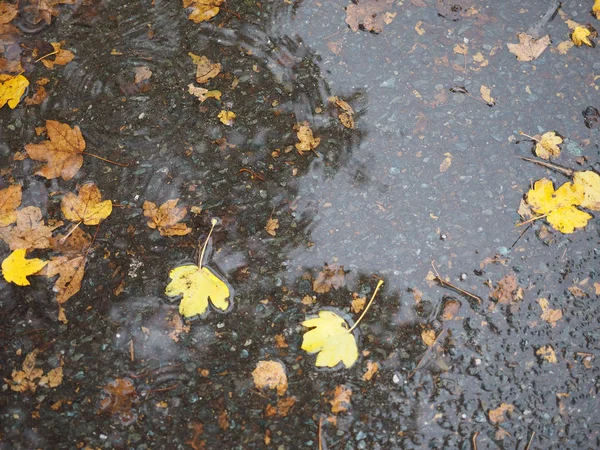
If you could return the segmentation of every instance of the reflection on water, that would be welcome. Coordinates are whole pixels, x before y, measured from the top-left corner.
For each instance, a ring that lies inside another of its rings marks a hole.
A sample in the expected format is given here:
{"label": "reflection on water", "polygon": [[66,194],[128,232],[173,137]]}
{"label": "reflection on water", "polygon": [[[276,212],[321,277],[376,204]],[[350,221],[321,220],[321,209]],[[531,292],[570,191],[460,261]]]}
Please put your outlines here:
{"label": "reflection on water", "polygon": [[[561,130],[596,165],[599,134],[586,128],[580,112],[597,100],[597,81],[590,82],[594,52],[576,49],[563,56],[550,49],[534,64],[518,63],[504,46],[548,8],[545,2],[462,2],[459,6],[419,0],[389,3],[392,19],[379,34],[350,30],[344,20],[346,2],[229,2],[212,22],[192,24],[178,1],[122,2],[106,0],[62,7],[59,17],[35,24],[25,12],[17,27],[24,33],[3,48],[17,54],[37,41],[62,42],[77,55],[69,65],[45,73],[29,60],[26,76],[53,78],[51,94],[40,106],[0,110],[3,187],[15,181],[24,184],[24,205],[38,205],[48,217],[58,217],[60,195],[91,179],[120,207],[100,229],[87,267],[82,291],[65,305],[70,323],[58,325],[53,297],[43,280],[28,289],[1,284],[5,378],[33,348],[44,348],[40,361],[63,354],[66,378],[60,387],[39,397],[10,395],[1,400],[3,436],[16,442],[16,448],[47,447],[59,442],[122,448],[183,446],[192,435],[187,423],[201,423],[206,448],[259,448],[268,442],[281,448],[316,447],[320,420],[324,440],[332,448],[468,448],[476,437],[479,448],[522,448],[534,432],[542,448],[561,448],[599,439],[593,419],[596,366],[582,363],[597,347],[592,325],[599,315],[592,286],[597,280],[597,221],[571,236],[542,237],[539,222],[521,236],[516,210],[531,181],[546,176],[559,177],[514,157],[529,154],[528,146],[514,142],[517,131]],[[353,293],[366,297],[375,287],[374,276],[384,279],[384,290],[361,325],[361,361],[348,371],[319,372],[301,350],[301,321],[322,306],[335,307],[349,314]],[[234,311],[178,323],[175,304],[163,295],[170,269],[194,258],[213,216],[223,221],[214,231],[211,265],[220,268],[236,291]],[[32,160],[12,161],[12,154],[36,138],[34,130],[48,119],[80,125],[90,152],[131,164],[125,169],[88,158],[73,182],[36,179]],[[146,227],[141,206],[146,199],[159,204],[174,197],[197,210],[186,221],[195,231],[182,238],[164,238]],[[254,390],[250,374],[258,360],[275,358],[285,363],[295,404],[288,414],[267,413],[278,398]],[[136,421],[126,428],[110,415],[98,416],[103,386],[122,378],[130,379],[141,400],[135,407]],[[201,104],[186,91],[195,71],[189,52],[220,62],[224,69],[209,87],[223,91],[222,104],[211,99]],[[506,274],[514,274],[526,292],[522,303],[508,307],[488,301],[489,290]],[[347,271],[344,287],[325,294],[314,294],[311,283],[325,264],[339,263]],[[321,142],[315,152],[297,153],[294,125],[307,120]],[[330,393],[341,383],[353,388],[350,410],[330,420]],[[449,282],[484,299],[482,304],[427,279],[432,260]],[[329,98],[343,98],[355,110],[356,129],[344,129]],[[541,319],[540,296],[563,311],[564,320],[552,328]],[[504,403],[514,405],[515,411],[502,425],[489,422],[489,411]],[[537,349],[552,344],[559,358],[556,366],[537,357]],[[491,108],[477,99],[481,85],[490,87],[497,104]],[[224,127],[216,117],[222,108],[238,115],[234,127]],[[563,19],[544,24],[551,36],[568,35]],[[421,338],[423,329],[434,330],[440,340],[429,350]],[[561,164],[579,168],[577,151],[563,151]],[[143,85],[134,83],[135,70],[144,66],[153,74]],[[380,370],[370,382],[363,378],[367,361],[377,362]],[[451,320],[443,317],[445,303],[461,300]],[[275,237],[263,230],[270,216],[280,221]],[[566,289],[577,283],[588,297],[570,295]],[[465,86],[472,96],[449,93],[453,85]],[[567,14],[584,14],[575,4]],[[75,419],[78,425],[58,433]]]}

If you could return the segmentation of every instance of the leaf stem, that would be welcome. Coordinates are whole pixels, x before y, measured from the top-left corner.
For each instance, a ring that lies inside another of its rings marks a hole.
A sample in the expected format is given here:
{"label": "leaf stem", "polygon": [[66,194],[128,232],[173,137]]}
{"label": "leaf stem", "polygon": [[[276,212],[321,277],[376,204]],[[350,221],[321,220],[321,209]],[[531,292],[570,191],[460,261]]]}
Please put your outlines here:
{"label": "leaf stem", "polygon": [[530,219],[526,221],[522,222],[516,224],[517,227],[525,225],[531,223],[535,221],[543,218],[547,216],[547,214],[545,214],[543,215],[537,216]]}
{"label": "leaf stem", "polygon": [[521,131],[519,131],[519,134],[529,138],[536,142],[539,142],[539,139],[536,138],[525,133]]}
{"label": "leaf stem", "polygon": [[575,171],[555,164],[549,163],[531,158],[524,157],[520,156],[517,157],[526,161],[530,162],[549,168],[560,172],[567,176],[572,177]]}
{"label": "leaf stem", "polygon": [[80,221],[74,225],[71,229],[64,237],[59,240],[59,243],[62,245],[71,234],[81,225],[82,221]]}
{"label": "leaf stem", "polygon": [[199,257],[198,264],[198,270],[202,269],[202,264],[207,246],[210,238],[215,226],[218,222],[214,217],[211,221],[212,226],[208,235],[206,239],[205,240],[202,250]]}
{"label": "leaf stem", "polygon": [[348,331],[350,334],[356,328],[363,318],[367,312],[373,302],[378,291],[383,283],[383,281],[378,279],[378,283],[374,292],[370,300],[365,309],[359,318],[354,324]]}
{"label": "leaf stem", "polygon": [[59,53],[59,50],[56,50],[52,52],[45,55],[41,57],[34,61],[36,62],[36,63],[48,57]]}
{"label": "leaf stem", "polygon": [[122,167],[127,167],[130,165],[128,164],[124,164],[113,161],[99,156],[85,151],[82,151],[81,153],[89,156],[94,157],[103,161],[109,163]]}

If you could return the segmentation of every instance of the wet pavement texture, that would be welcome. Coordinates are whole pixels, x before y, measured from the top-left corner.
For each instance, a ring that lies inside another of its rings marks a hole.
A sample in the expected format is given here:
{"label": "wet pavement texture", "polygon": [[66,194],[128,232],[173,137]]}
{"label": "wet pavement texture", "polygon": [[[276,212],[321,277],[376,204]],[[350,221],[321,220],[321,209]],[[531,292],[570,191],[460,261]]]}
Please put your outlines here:
{"label": "wet pavement texture", "polygon": [[[42,76],[51,79],[50,97],[40,105],[0,109],[1,189],[13,182],[23,184],[23,205],[39,206],[47,218],[59,219],[61,195],[91,180],[118,206],[100,226],[84,228],[95,238],[80,292],[63,305],[69,323],[59,323],[51,280],[31,276],[32,286],[22,287],[0,281],[1,352],[0,449],[123,448],[291,449],[317,448],[330,449],[600,449],[599,380],[599,225],[596,218],[570,236],[549,230],[542,220],[517,228],[519,202],[535,180],[548,176],[557,184],[568,180],[562,175],[516,157],[531,157],[532,144],[517,133],[535,134],[554,130],[566,138],[558,164],[575,169],[599,169],[600,130],[586,127],[582,112],[590,106],[600,107],[600,49],[574,47],[562,55],[556,47],[571,34],[565,18],[600,25],[590,14],[592,1],[566,1],[555,18],[543,17],[553,1],[387,1],[387,23],[380,32],[352,31],[345,21],[349,1],[228,1],[212,21],[194,24],[179,1],[102,1],[62,6],[50,25],[21,22],[20,47],[33,47],[37,41],[58,42],[76,54],[71,63],[51,70],[36,66],[24,74],[32,81]],[[218,270],[234,290],[232,309],[191,320],[176,341],[171,334],[179,300],[164,295],[170,269],[195,260],[213,218],[220,219],[212,238],[209,265]],[[318,370],[301,347],[304,319],[326,306],[357,320],[350,307],[354,294],[370,297],[379,278],[385,283],[358,330],[360,358],[349,370]],[[81,127],[89,152],[130,165],[123,168],[89,157],[73,180],[48,180],[34,175],[38,162],[12,159],[28,143],[41,141],[34,131],[49,119]],[[184,219],[194,231],[183,237],[164,237],[147,226],[141,205],[147,200],[160,204],[174,198],[203,210]],[[10,389],[11,373],[37,348],[37,364],[45,372],[63,363],[64,378],[60,386],[22,393]],[[196,73],[188,52],[222,63],[222,73],[209,84],[223,93],[221,104],[212,98],[202,104],[186,90]],[[278,360],[287,367],[289,408],[277,409],[278,393],[254,388],[252,372],[260,360]],[[517,33],[535,29],[552,37],[552,45],[535,61],[519,62],[505,44],[518,42]],[[327,293],[313,293],[313,281],[326,264],[344,266],[344,285]],[[496,303],[489,294],[506,275],[515,277],[524,294],[512,304]],[[297,142],[295,124],[305,121],[322,141],[314,152],[285,151]],[[346,100],[355,111],[356,129],[346,129],[340,122],[331,95]],[[353,391],[345,412],[332,413],[333,393],[340,384]],[[554,326],[542,318],[541,297],[564,315]],[[482,301],[431,281],[432,260],[440,275]],[[136,67],[147,66],[153,74],[142,86],[133,82]],[[222,108],[236,112],[234,125],[225,127],[216,116]],[[439,339],[429,350],[422,338],[423,329],[434,330]],[[496,105],[489,107],[479,94],[482,84],[490,89]],[[453,298],[461,305],[450,320],[442,314]],[[538,350],[551,345],[557,362],[548,362]],[[264,230],[270,217],[280,221],[274,237]],[[503,403],[507,409],[502,422],[489,418]],[[364,377],[369,361],[380,368],[369,381]],[[463,86],[471,95],[450,92],[453,86]],[[9,256],[8,246],[0,242],[0,256]]]}

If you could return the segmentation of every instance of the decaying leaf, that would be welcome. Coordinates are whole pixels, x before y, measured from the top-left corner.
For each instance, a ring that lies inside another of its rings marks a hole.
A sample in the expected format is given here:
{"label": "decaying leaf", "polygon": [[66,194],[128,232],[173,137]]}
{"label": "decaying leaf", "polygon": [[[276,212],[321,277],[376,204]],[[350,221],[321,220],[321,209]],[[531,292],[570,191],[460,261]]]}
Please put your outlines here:
{"label": "decaying leaf", "polygon": [[7,24],[11,22],[18,14],[18,10],[17,6],[11,4],[5,1],[0,3],[0,24]]}
{"label": "decaying leaf", "polygon": [[281,363],[277,361],[259,361],[252,374],[255,386],[259,389],[275,389],[278,395],[283,396],[287,390],[288,384],[285,366]]}
{"label": "decaying leaf", "polygon": [[338,115],[340,121],[344,127],[351,129],[355,128],[354,115],[354,111],[352,107],[345,101],[336,96],[328,98],[328,100],[333,103],[341,110]]}
{"label": "decaying leaf", "polygon": [[209,90],[201,87],[197,87],[190,83],[188,86],[188,92],[198,98],[202,103],[209,98],[214,98],[220,101],[222,93],[218,90]]}
{"label": "decaying leaf", "polygon": [[581,172],[576,172],[573,177],[573,183],[583,188],[584,197],[580,204],[581,207],[596,211],[600,211],[600,175],[592,171],[585,171]]}
{"label": "decaying leaf", "polygon": [[335,390],[333,394],[333,399],[329,402],[332,406],[331,411],[336,414],[347,411],[350,406],[352,393],[351,389],[346,387],[343,385],[338,385]]}
{"label": "decaying leaf", "polygon": [[187,207],[177,207],[178,199],[172,199],[164,203],[159,207],[154,203],[146,200],[143,205],[144,216],[150,219],[146,224],[153,229],[157,229],[162,236],[181,236],[189,234],[192,230],[184,223],[179,223],[187,214]]}
{"label": "decaying leaf", "polygon": [[53,17],[58,17],[60,13],[58,6],[61,4],[74,4],[77,0],[33,0],[29,3],[34,7],[34,16],[31,21],[36,24],[43,20],[48,24],[50,24]]}
{"label": "decaying leaf", "polygon": [[291,409],[297,401],[295,397],[291,396],[289,397],[285,397],[278,400],[276,405],[268,405],[265,411],[265,416],[268,417],[278,416],[279,417],[286,417]]}
{"label": "decaying leaf", "polygon": [[451,153],[447,152],[444,155],[445,157],[444,161],[440,164],[439,171],[443,173],[449,169],[452,163],[452,157]]}
{"label": "decaying leaf", "polygon": [[124,378],[120,378],[108,383],[103,389],[105,396],[101,401],[99,412],[107,414],[118,415],[123,425],[128,425],[134,422],[138,415],[132,410],[133,406],[139,403],[139,397],[131,380]]}
{"label": "decaying leaf", "polygon": [[455,299],[451,298],[449,299],[445,299],[443,304],[442,315],[441,317],[443,321],[446,321],[454,319],[461,307],[461,302]]}
{"label": "decaying leaf", "polygon": [[571,38],[573,42],[576,46],[586,45],[590,47],[595,47],[594,43],[588,38],[593,34],[587,27],[579,26],[574,29],[572,33]]}
{"label": "decaying leaf", "polygon": [[188,19],[198,23],[209,20],[217,15],[220,10],[219,6],[223,3],[224,0],[183,0],[183,7],[191,9]]}
{"label": "decaying leaf", "polygon": [[349,328],[345,320],[331,311],[323,310],[318,312],[318,317],[306,320],[301,325],[312,329],[304,334],[301,348],[310,354],[318,352],[316,363],[316,367],[334,367],[341,362],[347,368],[351,367],[358,358],[358,350],[354,334],[349,332]]}
{"label": "decaying leaf", "polygon": [[184,324],[183,319],[182,321],[181,315],[177,314],[173,314],[167,321],[171,330],[169,333],[169,337],[175,342],[179,342],[181,333],[189,333],[191,328],[190,324]]}
{"label": "decaying leaf", "polygon": [[153,73],[152,72],[149,67],[145,66],[137,66],[139,67],[135,67],[134,72],[135,73],[134,78],[134,83],[137,84],[141,83],[150,79]]}
{"label": "decaying leaf", "polygon": [[536,352],[536,355],[540,356],[542,358],[550,363],[554,364],[557,363],[557,360],[555,352],[551,345],[547,345],[549,346],[544,346],[539,348]]}
{"label": "decaying leaf", "polygon": [[190,52],[189,55],[192,59],[193,62],[197,67],[195,76],[198,83],[202,84],[207,82],[211,79],[217,76],[220,72],[222,67],[220,63],[213,63],[205,56],[199,56],[194,54]]}
{"label": "decaying leaf", "polygon": [[219,112],[218,117],[221,122],[225,125],[230,126],[232,126],[236,117],[236,116],[235,112],[223,110]]}
{"label": "decaying leaf", "polygon": [[489,411],[488,413],[491,424],[496,424],[504,422],[506,419],[505,413],[509,412],[509,413],[514,411],[514,405],[505,403],[503,403],[497,408]]}
{"label": "decaying leaf", "polygon": [[269,218],[265,227],[265,231],[270,235],[272,236],[276,236],[276,231],[279,227],[279,224],[278,219],[273,219],[273,217]]}
{"label": "decaying leaf", "polygon": [[66,65],[74,59],[74,53],[70,51],[61,48],[62,43],[53,42],[51,44],[54,49],[55,54],[49,57],[42,59],[41,61],[46,68],[52,69],[56,65]]}
{"label": "decaying leaf", "polygon": [[20,206],[22,198],[22,187],[19,185],[11,185],[4,189],[0,190],[0,227],[5,227],[17,221],[17,214],[16,209]]}
{"label": "decaying leaf", "polygon": [[357,313],[361,312],[364,308],[366,304],[366,297],[361,297],[356,293],[352,293],[353,299],[351,303],[351,308],[352,312]]}
{"label": "decaying leaf", "polygon": [[4,259],[1,266],[3,275],[6,281],[14,283],[21,286],[28,286],[30,283],[26,276],[35,274],[41,270],[48,262],[37,258],[29,259],[25,259],[26,249],[15,249],[8,257]]}
{"label": "decaying leaf", "polygon": [[38,86],[37,90],[36,91],[33,95],[33,96],[25,98],[25,101],[26,105],[31,106],[40,105],[49,95],[44,86]]}
{"label": "decaying leaf", "polygon": [[14,369],[11,375],[11,379],[5,379],[13,391],[20,392],[25,392],[30,391],[35,393],[38,386],[53,388],[57,387],[62,383],[63,375],[62,365],[63,363],[61,358],[60,366],[50,370],[45,375],[42,369],[36,366],[37,355],[40,353],[40,349],[35,349],[27,355],[23,361],[21,370]]}
{"label": "decaying leaf", "polygon": [[559,156],[561,151],[558,145],[563,143],[563,139],[554,132],[545,132],[537,142],[535,148],[535,152],[537,156],[541,158],[547,160],[551,158],[549,157]]}
{"label": "decaying leaf", "polygon": [[83,165],[83,158],[81,154],[86,149],[86,144],[84,139],[78,126],[72,128],[67,124],[63,124],[53,120],[46,120],[46,127],[47,133],[50,140],[42,142],[38,144],[29,144],[25,145],[25,149],[32,160],[47,162],[47,164],[35,173],[48,179],[52,179],[60,176],[65,180],[71,180]]}
{"label": "decaying leaf", "polygon": [[300,142],[295,144],[296,148],[302,156],[304,152],[313,151],[319,146],[321,139],[319,138],[315,138],[311,129],[308,122],[304,121],[295,125],[294,128],[297,132],[297,137]]}
{"label": "decaying leaf", "polygon": [[555,327],[557,322],[562,319],[562,310],[558,309],[551,309],[549,306],[549,301],[545,298],[539,298],[538,302],[542,310],[541,318],[545,321],[551,324],[552,327]]}
{"label": "decaying leaf", "polygon": [[313,290],[317,293],[327,293],[333,288],[337,290],[344,284],[345,278],[345,274],[343,266],[339,266],[336,264],[328,265],[326,264],[313,283]]}
{"label": "decaying leaf", "polygon": [[74,193],[68,192],[63,198],[61,202],[61,209],[65,217],[72,222],[82,222],[86,225],[97,225],[111,214],[112,210],[112,202],[109,200],[101,201],[101,194],[95,183],[87,183],[80,187],[77,197]]}
{"label": "decaying leaf", "polygon": [[185,317],[191,317],[204,314],[207,310],[210,302],[214,307],[223,311],[227,310],[230,304],[230,300],[231,294],[228,286],[216,275],[208,268],[204,266],[200,268],[196,265],[184,265],[176,268],[170,271],[169,275],[172,281],[166,286],[166,295],[171,297],[183,295],[179,308],[179,313]]}
{"label": "decaying leaf", "polygon": [[517,36],[519,40],[519,44],[507,44],[510,52],[516,55],[518,60],[523,61],[531,61],[537,59],[550,44],[550,36],[547,35],[539,39],[535,39],[531,36],[525,33],[519,33]]}
{"label": "decaying leaf", "polygon": [[367,370],[364,374],[363,376],[363,380],[368,381],[370,381],[375,374],[379,369],[379,366],[377,362],[369,361],[367,361]]}
{"label": "decaying leaf", "polygon": [[495,104],[495,100],[491,96],[491,91],[487,86],[483,85],[480,88],[480,93],[482,97],[483,100],[490,106],[496,105]]}
{"label": "decaying leaf", "polygon": [[382,32],[385,25],[391,23],[396,14],[389,11],[395,0],[358,0],[346,7],[346,22],[355,33],[360,29],[377,33]]}
{"label": "decaying leaf", "polygon": [[16,211],[16,225],[0,228],[0,238],[9,245],[11,250],[22,249],[44,249],[50,247],[50,239],[52,235],[52,230],[61,225],[61,222],[51,226],[44,225],[41,209],[33,206],[27,206]]}
{"label": "decaying leaf", "polygon": [[423,329],[421,333],[421,337],[423,341],[428,347],[432,346],[436,339],[436,334],[434,330],[432,329]]}
{"label": "decaying leaf", "polygon": [[588,294],[582,289],[578,286],[572,286],[566,289],[575,297],[578,298],[587,298]]}
{"label": "decaying leaf", "polygon": [[29,81],[21,74],[14,76],[4,74],[0,74],[0,109],[6,104],[8,104],[9,108],[14,109],[19,103],[29,85]]}
{"label": "decaying leaf", "polygon": [[498,282],[496,288],[490,295],[492,299],[494,299],[500,303],[507,304],[515,303],[521,301],[523,298],[523,289],[518,284],[516,277],[512,275],[506,275]]}
{"label": "decaying leaf", "polygon": [[583,186],[569,182],[563,184],[555,191],[552,181],[544,178],[535,182],[534,187],[527,192],[526,200],[532,208],[534,212],[541,215],[545,215],[548,222],[554,228],[563,233],[573,233],[575,229],[585,227],[592,216],[578,209],[576,206],[581,204],[584,200],[585,196]]}

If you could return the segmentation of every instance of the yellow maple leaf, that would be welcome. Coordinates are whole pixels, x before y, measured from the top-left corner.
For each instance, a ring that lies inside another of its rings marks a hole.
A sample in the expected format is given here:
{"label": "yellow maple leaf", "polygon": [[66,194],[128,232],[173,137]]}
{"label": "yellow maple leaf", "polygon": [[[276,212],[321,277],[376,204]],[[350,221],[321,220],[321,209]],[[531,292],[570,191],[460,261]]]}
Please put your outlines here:
{"label": "yellow maple leaf", "polygon": [[593,48],[594,44],[590,41],[589,37],[592,33],[587,27],[579,26],[573,30],[571,37],[573,42],[576,46],[580,46],[584,44]]}
{"label": "yellow maple leaf", "polygon": [[48,262],[37,258],[29,259],[25,259],[26,249],[16,249],[3,261],[1,266],[3,275],[6,281],[14,283],[21,286],[26,286],[31,285],[26,276],[32,275],[40,271]]}
{"label": "yellow maple leaf", "polygon": [[224,124],[228,126],[234,125],[233,124],[233,122],[236,116],[232,111],[230,111],[222,110],[218,115],[219,120]]}
{"label": "yellow maple leaf", "polygon": [[554,132],[545,132],[541,137],[536,143],[535,152],[537,156],[546,160],[553,156],[559,156],[561,151],[558,145],[562,143],[563,139]]}
{"label": "yellow maple leaf", "polygon": [[184,265],[176,268],[170,271],[169,275],[172,280],[166,287],[166,295],[170,297],[181,295],[183,296],[179,307],[179,313],[185,317],[191,317],[204,314],[208,310],[209,301],[217,308],[223,311],[227,310],[230,304],[230,291],[227,285],[207,267],[199,267],[196,265]]}
{"label": "yellow maple leaf", "polygon": [[218,14],[220,10],[219,6],[223,3],[224,0],[183,0],[183,8],[191,8],[191,12],[188,17],[188,19],[198,23],[209,20]]}
{"label": "yellow maple leaf", "polygon": [[19,103],[26,89],[29,85],[29,81],[21,74],[14,76],[4,74],[0,74],[0,109],[6,104],[13,110]]}
{"label": "yellow maple leaf", "polygon": [[61,209],[65,217],[72,222],[82,222],[86,225],[96,225],[111,214],[112,210],[112,202],[109,200],[101,201],[101,193],[94,183],[86,183],[80,188],[78,196],[70,192],[63,197],[61,204]]}
{"label": "yellow maple leaf", "polygon": [[575,172],[573,179],[573,183],[582,187],[584,191],[584,198],[580,205],[582,207],[596,211],[600,211],[600,175],[592,171],[585,171],[583,172]]}
{"label": "yellow maple leaf", "polygon": [[594,13],[596,18],[596,19],[600,20],[600,0],[595,0],[595,2],[592,8],[593,15]]}
{"label": "yellow maple leaf", "polygon": [[580,210],[576,207],[582,203],[584,199],[584,188],[580,185],[569,182],[565,183],[555,191],[552,181],[548,179],[542,179],[535,182],[533,189],[529,190],[527,197],[527,201],[531,206],[535,213],[546,216],[546,220],[556,229],[566,234],[572,233],[577,228],[585,227],[588,221],[592,216]]}
{"label": "yellow maple leaf", "polygon": [[310,354],[318,352],[317,358],[315,363],[317,367],[334,367],[341,362],[347,368],[351,367],[358,358],[358,349],[354,335],[343,318],[331,311],[322,310],[318,312],[318,317],[303,321],[302,325],[308,328],[314,328],[304,334],[301,348]]}

